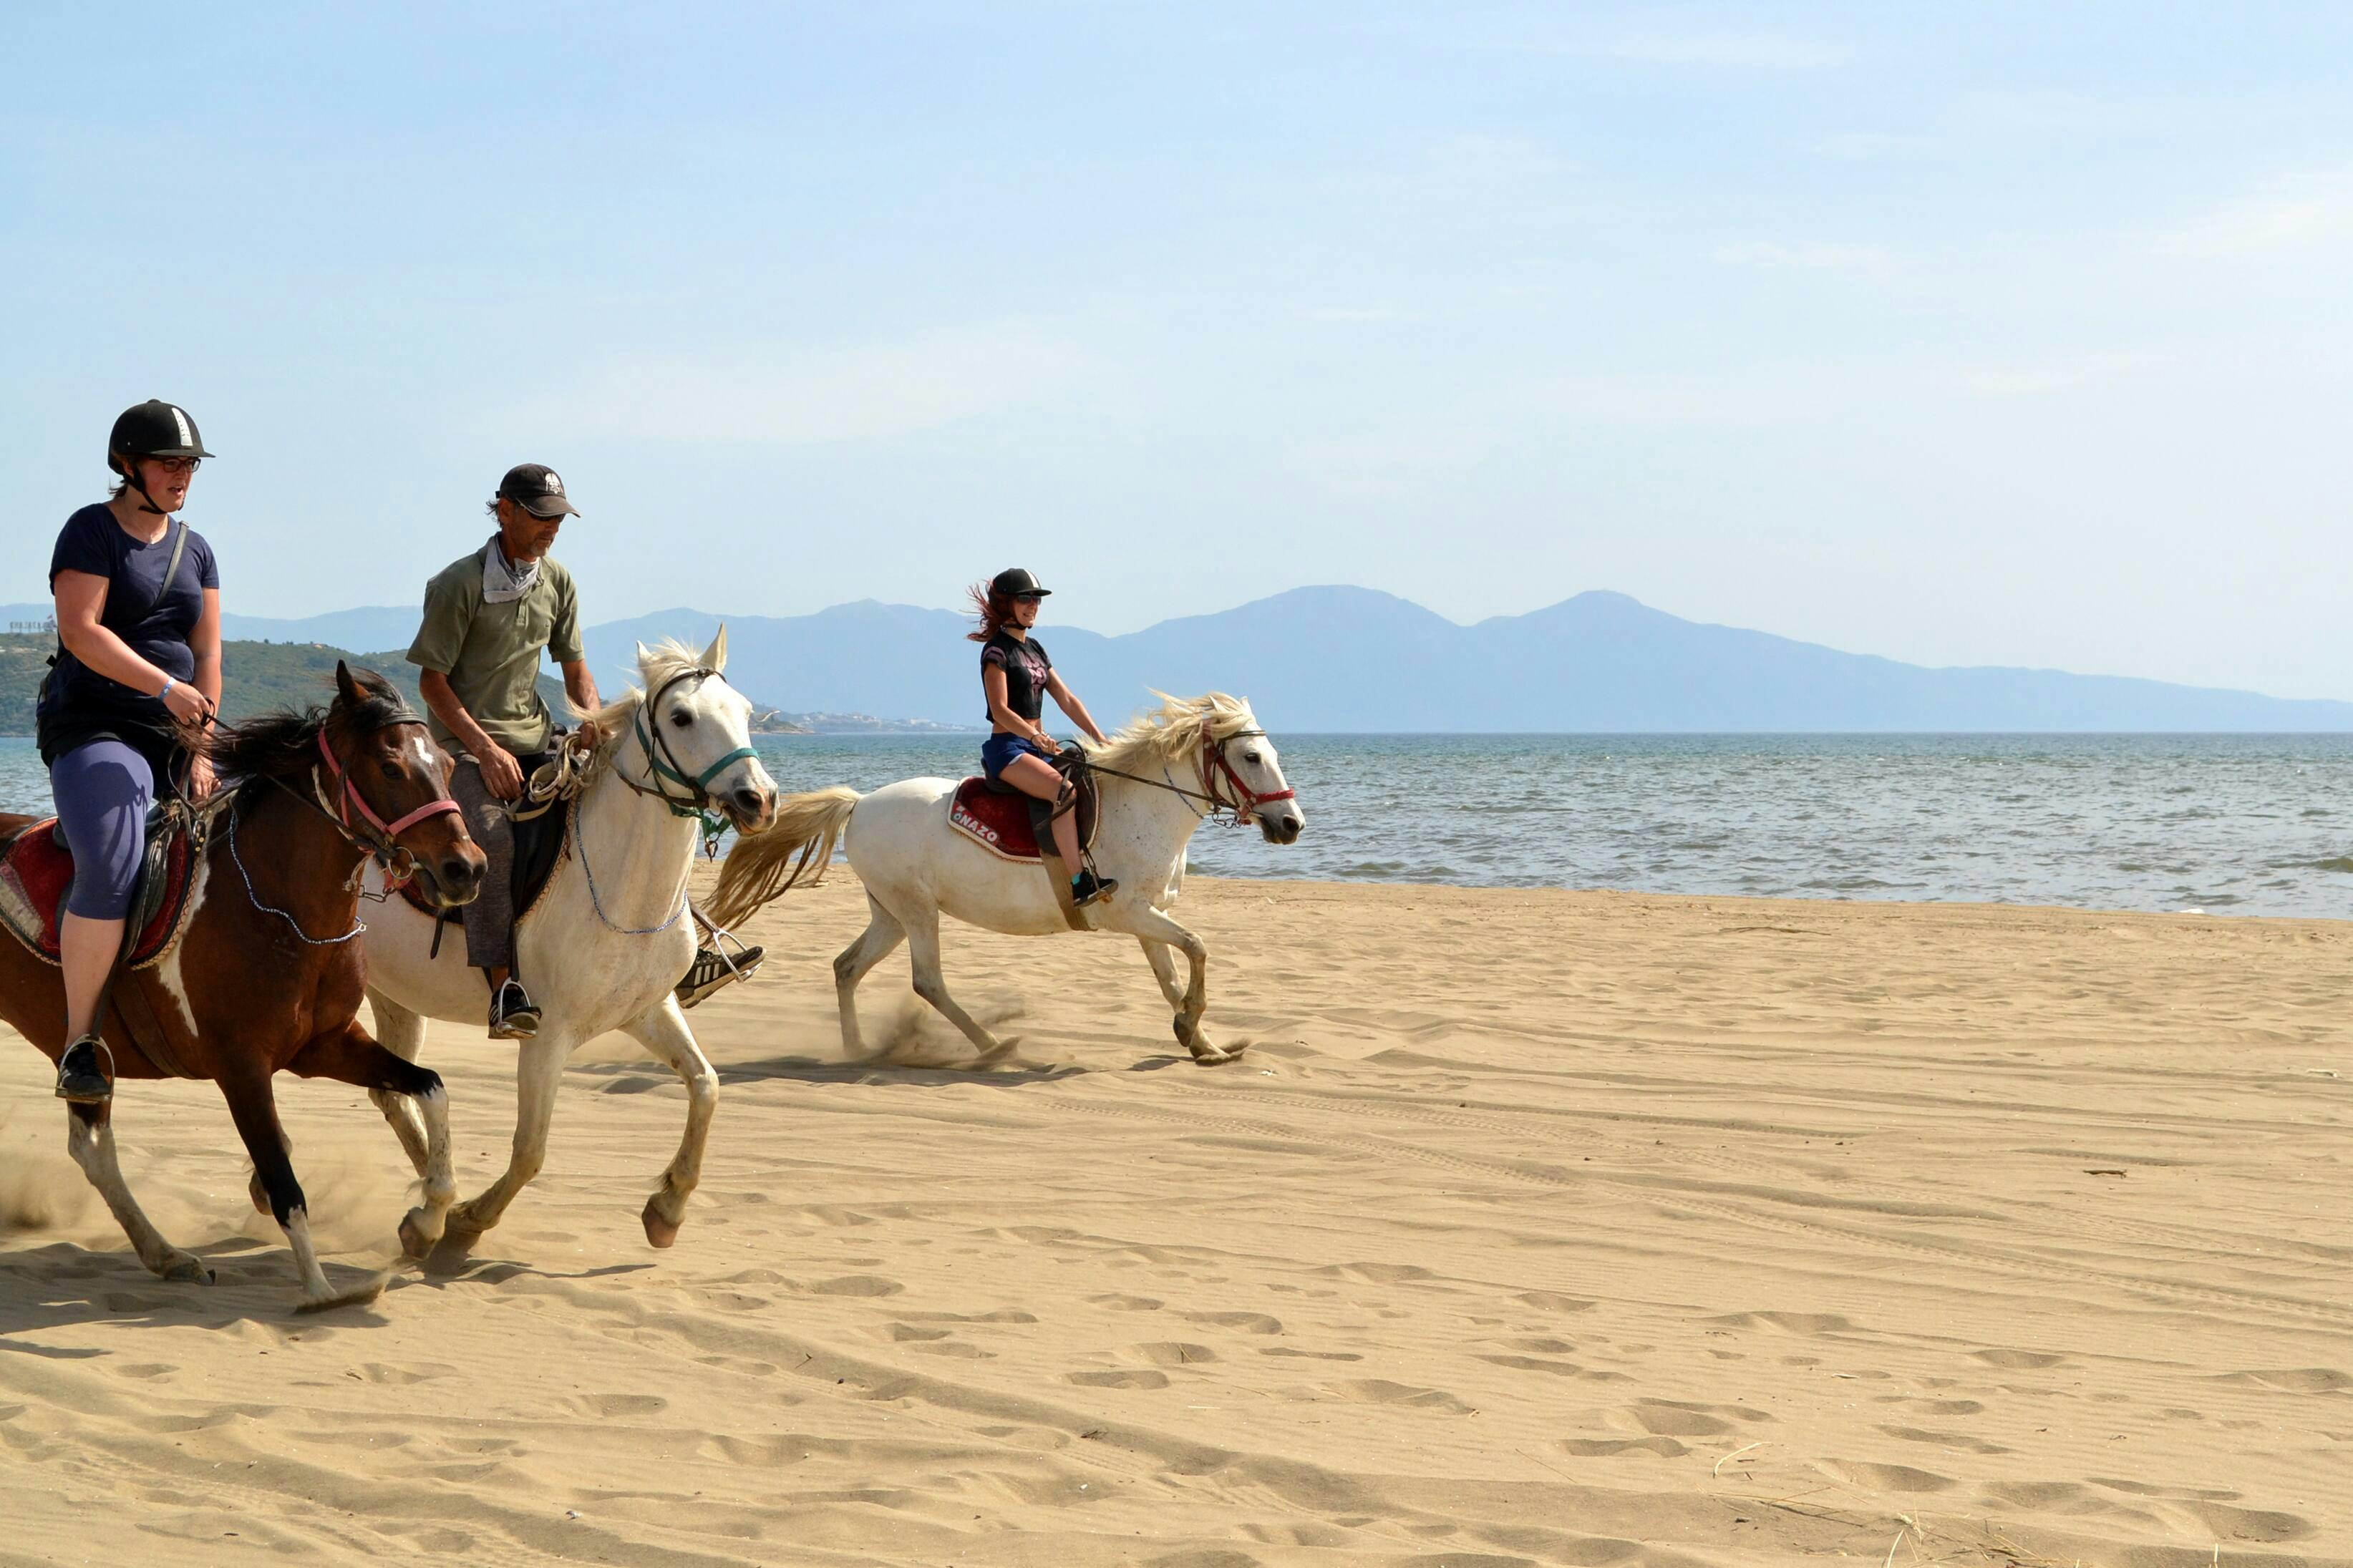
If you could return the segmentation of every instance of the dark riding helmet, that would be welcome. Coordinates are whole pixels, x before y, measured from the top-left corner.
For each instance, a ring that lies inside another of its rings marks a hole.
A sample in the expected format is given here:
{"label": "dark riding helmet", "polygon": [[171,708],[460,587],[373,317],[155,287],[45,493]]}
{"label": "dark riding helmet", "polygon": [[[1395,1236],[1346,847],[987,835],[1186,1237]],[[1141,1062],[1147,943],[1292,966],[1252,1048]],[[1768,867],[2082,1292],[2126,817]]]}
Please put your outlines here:
{"label": "dark riding helmet", "polygon": [[1051,591],[1044,588],[1028,570],[1020,568],[1008,568],[994,577],[989,584],[991,595],[1010,598],[1025,595],[1050,595]]}
{"label": "dark riding helmet", "polygon": [[151,399],[123,411],[112,425],[108,443],[108,464],[114,472],[129,477],[120,459],[127,458],[209,458],[194,420],[182,407],[160,400]]}

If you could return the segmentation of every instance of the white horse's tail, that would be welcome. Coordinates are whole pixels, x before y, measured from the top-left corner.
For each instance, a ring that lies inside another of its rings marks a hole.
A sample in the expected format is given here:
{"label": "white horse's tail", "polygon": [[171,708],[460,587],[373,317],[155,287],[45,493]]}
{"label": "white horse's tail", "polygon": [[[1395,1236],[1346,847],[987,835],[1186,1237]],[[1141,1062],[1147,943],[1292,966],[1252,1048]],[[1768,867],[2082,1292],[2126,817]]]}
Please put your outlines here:
{"label": "white horse's tail", "polygon": [[861,795],[846,786],[831,786],[816,791],[786,796],[779,801],[773,826],[754,836],[740,837],[726,858],[706,913],[718,925],[731,928],[805,879],[812,886],[819,881]]}

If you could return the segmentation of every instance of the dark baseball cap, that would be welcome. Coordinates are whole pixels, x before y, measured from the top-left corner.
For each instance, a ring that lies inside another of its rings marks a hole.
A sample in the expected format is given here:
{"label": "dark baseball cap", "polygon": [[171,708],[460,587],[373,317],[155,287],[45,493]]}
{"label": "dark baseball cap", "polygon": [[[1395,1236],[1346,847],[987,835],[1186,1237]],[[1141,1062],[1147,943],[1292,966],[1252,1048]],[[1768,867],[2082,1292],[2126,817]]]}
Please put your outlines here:
{"label": "dark baseball cap", "polygon": [[511,468],[501,479],[496,495],[513,500],[538,517],[548,518],[562,515],[580,515],[566,497],[563,480],[557,473],[543,464],[522,464]]}

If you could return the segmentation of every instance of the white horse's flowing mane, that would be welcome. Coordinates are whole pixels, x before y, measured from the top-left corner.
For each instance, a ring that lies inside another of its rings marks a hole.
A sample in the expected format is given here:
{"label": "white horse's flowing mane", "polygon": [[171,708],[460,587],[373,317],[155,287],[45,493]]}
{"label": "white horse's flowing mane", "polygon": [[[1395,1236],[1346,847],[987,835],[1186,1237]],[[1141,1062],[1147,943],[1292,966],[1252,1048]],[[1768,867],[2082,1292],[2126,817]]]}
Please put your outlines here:
{"label": "white horse's flowing mane", "polygon": [[594,721],[600,738],[596,752],[600,761],[607,759],[622,740],[650,689],[657,689],[671,678],[701,668],[702,653],[676,640],[668,637],[646,650],[638,673],[647,685],[628,687],[621,695],[591,714],[573,706],[574,717]]}
{"label": "white horse's flowing mane", "polygon": [[1110,736],[1105,746],[1087,748],[1088,759],[1105,767],[1124,771],[1178,761],[1205,743],[1215,744],[1257,726],[1254,715],[1246,701],[1218,690],[1192,698],[1176,698],[1155,689],[1153,694],[1162,700],[1160,708],[1142,715]]}

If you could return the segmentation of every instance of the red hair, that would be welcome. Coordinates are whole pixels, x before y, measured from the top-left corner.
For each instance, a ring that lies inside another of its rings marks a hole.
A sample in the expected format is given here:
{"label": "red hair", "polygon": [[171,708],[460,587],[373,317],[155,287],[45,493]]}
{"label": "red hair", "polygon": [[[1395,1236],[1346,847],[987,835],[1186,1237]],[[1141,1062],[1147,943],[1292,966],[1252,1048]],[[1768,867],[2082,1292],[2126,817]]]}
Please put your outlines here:
{"label": "red hair", "polygon": [[965,634],[968,640],[987,642],[1011,619],[1013,606],[1011,596],[995,592],[991,584],[981,583],[970,585],[968,592],[978,624],[977,629]]}

